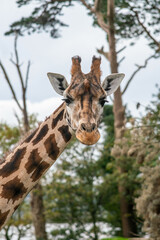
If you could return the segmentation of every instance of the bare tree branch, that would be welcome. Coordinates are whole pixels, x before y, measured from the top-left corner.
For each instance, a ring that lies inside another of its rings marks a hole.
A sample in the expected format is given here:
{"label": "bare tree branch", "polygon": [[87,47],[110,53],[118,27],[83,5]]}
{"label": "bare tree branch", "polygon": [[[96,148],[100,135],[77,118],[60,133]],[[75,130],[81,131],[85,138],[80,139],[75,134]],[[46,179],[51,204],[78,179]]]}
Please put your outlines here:
{"label": "bare tree branch", "polygon": [[[110,59],[109,52],[105,52],[104,49],[103,45],[100,49],[96,49],[98,53],[102,55],[109,61],[110,61]],[[119,66],[120,64],[125,58],[126,57],[122,57],[118,63]],[[124,47],[117,52],[118,53],[119,53],[125,49],[127,47]]]}
{"label": "bare tree branch", "polygon": [[28,83],[29,78],[29,74],[31,63],[32,62],[28,61],[27,69],[26,73],[25,84],[24,88],[25,86],[25,91],[27,91]]}
{"label": "bare tree branch", "polygon": [[133,72],[126,85],[124,88],[123,92],[122,90],[122,95],[125,93],[129,85],[134,77],[142,68],[146,68],[147,65],[150,59],[155,58],[156,58],[155,54],[152,55],[145,60],[144,65],[136,65],[137,67],[137,69]]}
{"label": "bare tree branch", "polygon": [[111,102],[112,102],[113,104],[114,100],[111,95],[109,97]]}
{"label": "bare tree branch", "polygon": [[102,55],[109,61],[110,61],[109,58],[109,52],[105,52],[104,49],[103,45],[100,49],[96,49],[98,53]]}
{"label": "bare tree branch", "polygon": [[[18,123],[19,128],[21,133],[24,133],[23,132],[23,131],[21,127],[21,122],[19,117],[17,113],[15,112],[17,111],[14,111],[14,115]],[[23,135],[24,134],[22,134],[22,135]]]}
{"label": "bare tree branch", "polygon": [[16,34],[15,37],[14,44],[14,48],[16,60],[16,64],[19,65],[19,58],[17,48],[18,34]]}
{"label": "bare tree branch", "polygon": [[103,15],[99,10],[99,8],[100,0],[95,0],[94,7],[93,7],[89,4],[87,4],[85,0],[80,0],[83,5],[89,10],[90,10],[91,13],[94,13],[97,19],[98,24],[107,34],[108,30],[108,25],[105,23]]}
{"label": "bare tree branch", "polygon": [[14,48],[16,60],[15,64],[18,72],[19,77],[21,84],[22,90],[24,93],[25,90],[23,77],[21,71],[19,62],[19,58],[17,48],[18,34],[15,35]]}
{"label": "bare tree branch", "polygon": [[94,12],[95,12],[99,11],[100,1],[101,0],[95,0],[94,5]]}
{"label": "bare tree branch", "polygon": [[20,104],[18,100],[14,89],[12,85],[8,75],[6,71],[4,66],[0,60],[0,66],[2,70],[6,80],[12,93],[13,98],[17,104],[20,110],[23,112],[23,109]]}
{"label": "bare tree branch", "polygon": [[89,10],[90,10],[91,13],[94,13],[95,11],[93,7],[89,4],[87,4],[85,0],[80,0],[85,7]]}
{"label": "bare tree branch", "polygon": [[21,86],[22,92],[23,107],[21,106],[19,101],[18,100],[16,96],[16,93],[14,89],[8,76],[4,66],[3,65],[1,61],[0,63],[0,67],[1,67],[8,84],[12,93],[14,99],[17,105],[21,111],[23,116],[24,124],[24,126],[26,133],[29,129],[29,123],[27,110],[26,97],[27,88],[29,76],[30,64],[31,66],[30,61],[28,62],[26,74],[25,83],[24,81],[21,70],[21,65],[20,67],[18,52],[17,48],[17,44],[18,34],[16,34],[15,37],[14,45],[15,61],[13,59],[11,55],[11,61],[15,66],[17,70]]}
{"label": "bare tree branch", "polygon": [[97,21],[100,27],[107,33],[108,33],[108,29],[109,29],[108,25],[105,23],[103,15],[100,11],[96,11],[98,12],[95,12],[96,18],[97,16]]}
{"label": "bare tree branch", "polygon": [[124,50],[125,48],[126,50],[126,46],[124,46],[124,47],[117,51],[117,55],[118,54]]}
{"label": "bare tree branch", "polygon": [[17,48],[18,34],[15,35],[14,48],[16,61],[15,64],[17,70],[21,85],[22,92],[23,106],[23,111],[24,123],[25,131],[27,132],[29,129],[29,123],[27,110],[26,97],[26,92],[27,88],[26,88],[28,80],[29,73],[30,63],[29,64],[27,67],[26,81],[24,84],[24,81],[21,70],[19,60],[18,52]]}
{"label": "bare tree branch", "polygon": [[157,41],[151,34],[141,21],[140,19],[137,11],[134,11],[132,8],[133,13],[134,12],[138,22],[142,27],[144,31],[145,31],[149,38],[153,40],[153,41],[158,47],[157,52],[160,51],[160,42]]}
{"label": "bare tree branch", "polygon": [[117,64],[119,65],[117,66],[119,66],[121,62],[125,59],[125,56],[123,56],[119,61]]}

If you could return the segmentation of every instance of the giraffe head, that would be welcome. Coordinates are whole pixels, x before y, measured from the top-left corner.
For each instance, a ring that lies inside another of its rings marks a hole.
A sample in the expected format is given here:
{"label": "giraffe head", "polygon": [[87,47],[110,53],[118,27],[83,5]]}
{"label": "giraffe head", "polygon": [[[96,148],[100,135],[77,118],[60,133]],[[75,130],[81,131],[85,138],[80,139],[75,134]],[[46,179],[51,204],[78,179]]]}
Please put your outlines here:
{"label": "giraffe head", "polygon": [[99,58],[93,57],[92,62],[91,69],[88,74],[84,74],[81,70],[81,59],[78,55],[72,58],[71,79],[70,85],[68,84],[64,76],[54,73],[48,73],[49,79],[53,87],[56,92],[63,96],[63,100],[65,101],[66,105],[66,118],[71,128],[75,131],[77,139],[84,144],[89,145],[95,144],[99,140],[100,136],[98,129],[99,124],[102,118],[103,108],[106,101],[106,97],[116,91],[125,75],[123,74],[112,74],[105,78],[105,80],[101,83],[100,79],[101,73],[100,67],[101,59]]}

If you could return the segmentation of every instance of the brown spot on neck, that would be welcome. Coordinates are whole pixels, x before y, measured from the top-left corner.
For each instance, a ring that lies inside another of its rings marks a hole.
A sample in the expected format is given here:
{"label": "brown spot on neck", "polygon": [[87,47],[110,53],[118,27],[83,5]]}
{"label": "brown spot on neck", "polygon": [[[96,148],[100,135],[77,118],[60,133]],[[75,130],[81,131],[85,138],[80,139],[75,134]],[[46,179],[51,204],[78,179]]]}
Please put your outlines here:
{"label": "brown spot on neck", "polygon": [[6,163],[0,170],[0,176],[4,177],[8,177],[9,176],[13,173],[18,170],[20,165],[21,161],[23,158],[26,152],[26,147],[25,147],[21,149],[19,149],[17,150],[12,157],[10,161],[11,162]]}
{"label": "brown spot on neck", "polygon": [[60,122],[63,118],[64,112],[64,108],[54,119],[53,117],[52,124],[52,128],[53,130],[56,126],[59,120]]}
{"label": "brown spot on neck", "polygon": [[29,143],[35,135],[37,133],[38,129],[38,128],[32,132],[24,141],[24,142]]}
{"label": "brown spot on neck", "polygon": [[31,177],[33,181],[35,181],[41,178],[41,177],[47,168],[49,168],[50,165],[44,161],[43,161],[38,152],[38,149],[34,149],[30,154],[29,159],[28,157],[28,162],[25,164],[26,170],[28,174],[32,173]]}
{"label": "brown spot on neck", "polygon": [[59,128],[58,129],[58,130],[61,134],[63,138],[66,143],[70,140],[72,136],[70,132],[69,133],[69,128],[67,124],[66,126],[62,126]]}
{"label": "brown spot on neck", "polygon": [[34,145],[41,141],[46,135],[49,129],[48,130],[48,126],[46,123],[39,131],[39,132],[35,139],[32,141],[33,145]]}
{"label": "brown spot on neck", "polygon": [[46,163],[48,162],[42,161],[43,162],[39,163],[38,167],[35,169],[31,176],[32,180],[35,181],[36,181],[41,178],[44,173],[50,166],[50,164]]}
{"label": "brown spot on neck", "polygon": [[26,170],[28,174],[29,174],[35,170],[37,167],[38,169],[38,166],[42,160],[42,159],[39,154],[38,151],[38,149],[34,149],[30,154],[30,155],[26,164],[25,165]]}
{"label": "brown spot on neck", "polygon": [[55,134],[54,133],[52,134],[45,140],[44,145],[46,149],[46,151],[48,155],[52,160],[56,160],[59,154],[59,149],[56,142],[55,138]]}
{"label": "brown spot on neck", "polygon": [[21,182],[20,181],[18,177],[15,177],[15,178],[9,181],[5,184],[4,183],[3,188],[1,193],[1,197],[7,199],[9,203],[10,199],[11,201],[12,199],[13,203],[23,197],[23,196],[27,191],[27,189],[23,186],[25,185]]}

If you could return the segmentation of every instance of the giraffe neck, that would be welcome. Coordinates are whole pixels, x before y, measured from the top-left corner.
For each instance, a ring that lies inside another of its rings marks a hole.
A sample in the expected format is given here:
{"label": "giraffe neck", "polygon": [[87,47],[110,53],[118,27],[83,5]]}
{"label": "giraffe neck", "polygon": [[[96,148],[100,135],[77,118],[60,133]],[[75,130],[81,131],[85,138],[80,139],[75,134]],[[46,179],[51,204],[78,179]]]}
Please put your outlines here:
{"label": "giraffe neck", "polygon": [[65,113],[65,103],[64,103],[49,117],[27,138],[6,158],[5,162],[0,165],[0,228],[2,228],[10,217],[20,204],[26,196],[50,167],[55,161],[63,151],[66,146],[71,139],[74,133],[68,124],[66,120]]}

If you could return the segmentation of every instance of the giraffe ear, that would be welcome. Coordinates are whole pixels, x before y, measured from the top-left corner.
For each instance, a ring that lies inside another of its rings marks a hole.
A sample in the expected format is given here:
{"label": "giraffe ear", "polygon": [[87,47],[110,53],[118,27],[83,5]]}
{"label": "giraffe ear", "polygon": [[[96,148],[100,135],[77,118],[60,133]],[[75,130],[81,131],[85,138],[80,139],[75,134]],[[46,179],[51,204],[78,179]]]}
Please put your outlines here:
{"label": "giraffe ear", "polygon": [[68,84],[66,78],[62,75],[55,73],[47,73],[47,75],[55,91],[59,94],[63,96],[63,93],[68,86]]}
{"label": "giraffe ear", "polygon": [[120,85],[120,84],[123,79],[125,75],[126,74],[120,73],[115,73],[113,74],[112,74],[106,77],[102,84],[103,89],[106,91],[107,95],[107,96],[115,92]]}

